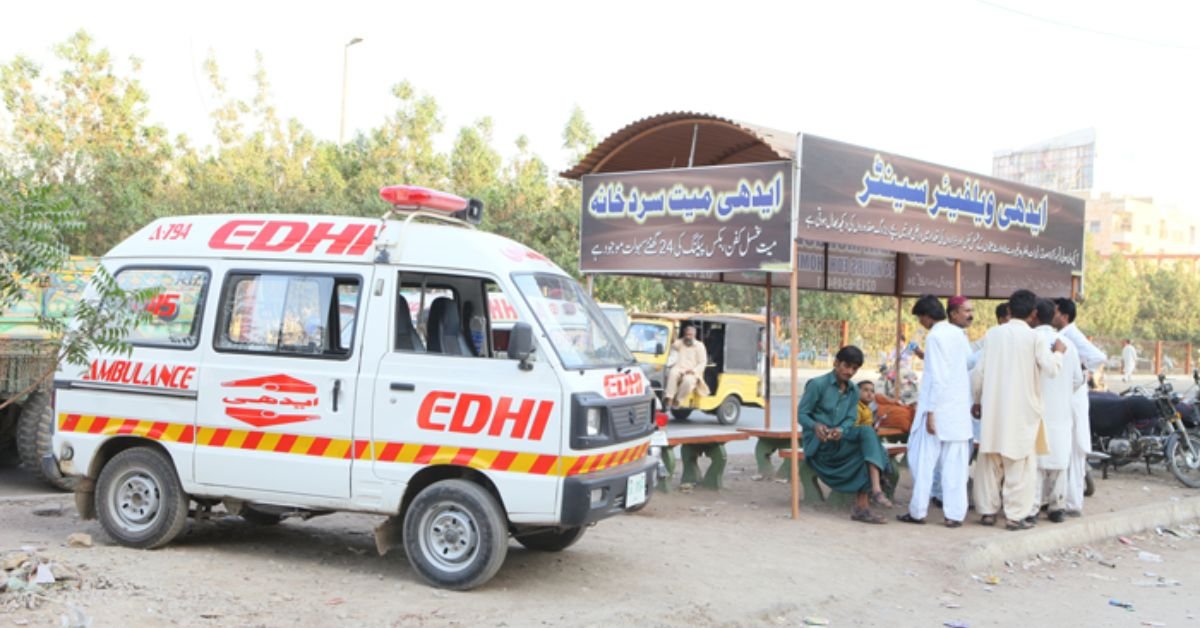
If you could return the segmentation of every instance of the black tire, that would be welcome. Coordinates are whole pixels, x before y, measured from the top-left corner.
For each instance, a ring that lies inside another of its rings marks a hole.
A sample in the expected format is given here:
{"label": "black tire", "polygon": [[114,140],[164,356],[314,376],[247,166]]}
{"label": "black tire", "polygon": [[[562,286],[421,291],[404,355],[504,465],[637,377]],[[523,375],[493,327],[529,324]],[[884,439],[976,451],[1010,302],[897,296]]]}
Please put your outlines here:
{"label": "black tire", "polygon": [[1089,469],[1085,473],[1085,489],[1083,493],[1085,497],[1090,497],[1094,495],[1095,491],[1095,482]]}
{"label": "black tire", "polygon": [[480,485],[462,479],[450,479],[436,482],[422,490],[410,504],[404,518],[403,542],[410,563],[420,577],[433,586],[455,590],[469,590],[484,584],[496,574],[506,557],[508,545],[506,518],[496,498]]}
{"label": "black tire", "polygon": [[[1174,476],[1182,483],[1190,488],[1200,488],[1200,438],[1186,432],[1182,433],[1177,432],[1169,437],[1165,449],[1165,454],[1168,467]],[[1185,437],[1190,444],[1191,452],[1184,443]]]}
{"label": "black tire", "polygon": [[159,450],[148,447],[134,447],[121,452],[108,461],[102,469],[96,484],[95,503],[98,518],[106,533],[121,545],[134,548],[153,549],[168,544],[183,531],[187,523],[189,498],[183,491],[170,458]]}
{"label": "black tire", "polygon": [[526,548],[537,551],[552,552],[558,552],[564,550],[574,544],[583,537],[586,530],[586,526],[579,526],[569,528],[549,530],[516,536],[516,540]]}
{"label": "black tire", "polygon": [[692,413],[693,410],[689,408],[674,408],[670,410],[671,417],[675,420],[684,421],[688,419]]}
{"label": "black tire", "polygon": [[41,458],[52,451],[53,422],[54,418],[48,393],[38,391],[30,395],[22,405],[17,427],[17,450],[23,467],[48,484],[58,489],[66,491],[73,490],[76,480],[57,473],[49,475],[42,469]]}
{"label": "black tire", "polygon": [[279,515],[255,509],[244,505],[239,513],[240,517],[249,523],[258,526],[272,526],[280,524],[284,518]]}
{"label": "black tire", "polygon": [[735,425],[738,421],[740,417],[741,404],[738,396],[730,395],[723,400],[714,413],[720,424],[725,425]]}

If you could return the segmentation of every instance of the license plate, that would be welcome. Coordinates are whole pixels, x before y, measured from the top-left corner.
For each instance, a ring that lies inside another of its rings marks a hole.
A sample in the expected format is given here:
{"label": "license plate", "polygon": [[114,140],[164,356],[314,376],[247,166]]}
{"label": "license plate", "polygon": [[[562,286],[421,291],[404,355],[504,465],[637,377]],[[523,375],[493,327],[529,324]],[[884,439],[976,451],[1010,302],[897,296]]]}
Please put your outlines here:
{"label": "license plate", "polygon": [[625,504],[626,508],[631,508],[643,504],[646,500],[646,473],[640,473],[627,479],[627,487]]}

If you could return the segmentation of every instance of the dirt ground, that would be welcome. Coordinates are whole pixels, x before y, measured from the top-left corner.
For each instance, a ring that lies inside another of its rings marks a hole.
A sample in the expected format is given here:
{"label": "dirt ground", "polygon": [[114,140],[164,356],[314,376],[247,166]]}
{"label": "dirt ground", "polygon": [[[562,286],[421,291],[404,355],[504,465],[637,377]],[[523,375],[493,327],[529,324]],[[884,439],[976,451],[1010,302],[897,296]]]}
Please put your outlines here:
{"label": "dirt ground", "polygon": [[[28,547],[77,571],[81,577],[51,586],[31,611],[11,594],[0,594],[0,625],[58,626],[64,616],[89,619],[93,626],[272,626],[297,625],[430,626],[644,625],[655,626],[795,625],[868,626],[1092,626],[1197,625],[1200,614],[1200,524],[1195,523],[1015,561],[1008,568],[967,574],[956,565],[972,539],[1015,534],[973,523],[955,531],[942,528],[937,510],[922,527],[897,523],[874,527],[848,521],[848,511],[824,507],[804,510],[799,521],[790,520],[788,486],[772,481],[752,481],[753,461],[747,456],[734,456],[724,491],[657,494],[644,512],[603,522],[561,555],[530,552],[513,543],[501,573],[481,589],[466,594],[433,590],[418,581],[401,552],[377,557],[370,532],[378,517],[337,515],[261,529],[231,517],[191,525],[189,532],[172,546],[151,552],[115,547],[95,521],[80,522],[68,497],[0,501],[0,557]],[[1098,494],[1087,503],[1089,514],[1195,496],[1162,471],[1126,470],[1099,484]],[[77,531],[93,535],[95,546],[88,548],[67,547],[66,538]],[[1110,600],[1131,604],[1133,609],[1110,605]],[[907,498],[908,488],[902,483],[898,497]]]}

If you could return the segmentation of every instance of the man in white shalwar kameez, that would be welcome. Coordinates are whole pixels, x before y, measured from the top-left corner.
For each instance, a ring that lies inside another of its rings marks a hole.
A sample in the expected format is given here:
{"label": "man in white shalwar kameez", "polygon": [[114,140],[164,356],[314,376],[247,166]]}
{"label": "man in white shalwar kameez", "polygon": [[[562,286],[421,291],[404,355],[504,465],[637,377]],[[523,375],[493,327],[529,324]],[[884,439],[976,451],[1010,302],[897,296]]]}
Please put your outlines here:
{"label": "man in white shalwar kameez", "polygon": [[961,526],[968,509],[967,484],[972,430],[970,381],[967,360],[971,353],[969,342],[963,330],[948,321],[946,311],[936,297],[924,294],[914,306],[912,312],[928,331],[924,354],[924,370],[920,385],[916,417],[908,441],[908,457],[914,485],[908,513],[898,516],[899,520],[910,523],[924,523],[928,510],[934,473],[940,470],[944,520],[947,527],[956,528]]}
{"label": "man in white shalwar kameez", "polygon": [[[1078,352],[1070,342],[1065,342],[1066,350],[1063,355],[1063,366],[1053,377],[1048,373],[1042,374],[1042,386],[1043,416],[1050,453],[1039,457],[1034,509],[1031,514],[1035,521],[1041,506],[1046,506],[1049,521],[1060,523],[1064,520],[1067,483],[1067,471],[1072,452],[1073,440],[1072,400],[1076,390],[1084,387],[1085,380]],[[1047,299],[1038,299],[1037,314],[1040,324],[1036,329],[1041,345],[1052,346],[1060,334],[1051,324],[1055,314],[1055,303]]]}
{"label": "man in white shalwar kameez", "polygon": [[981,523],[993,526],[1002,503],[1009,530],[1023,530],[1031,526],[1024,520],[1033,509],[1038,454],[1048,453],[1042,414],[1041,377],[1043,373],[1055,374],[1061,367],[1065,344],[1057,340],[1052,348],[1041,342],[1029,323],[1035,323],[1036,296],[1028,290],[1017,290],[1009,300],[1012,321],[989,330],[980,360],[972,374],[972,387],[975,399],[981,404],[981,437],[974,481],[975,507],[982,516]]}
{"label": "man in white shalwar kameez", "polygon": [[[1069,517],[1082,515],[1087,469],[1087,456],[1091,451],[1090,408],[1087,385],[1075,390],[1072,400],[1073,430],[1072,451],[1068,466],[1065,508]],[[1056,310],[1053,326],[1061,331],[1061,336],[1076,349],[1083,366],[1092,375],[1107,363],[1107,356],[1086,338],[1075,324],[1077,309],[1075,302],[1070,299],[1060,298],[1055,300]]]}

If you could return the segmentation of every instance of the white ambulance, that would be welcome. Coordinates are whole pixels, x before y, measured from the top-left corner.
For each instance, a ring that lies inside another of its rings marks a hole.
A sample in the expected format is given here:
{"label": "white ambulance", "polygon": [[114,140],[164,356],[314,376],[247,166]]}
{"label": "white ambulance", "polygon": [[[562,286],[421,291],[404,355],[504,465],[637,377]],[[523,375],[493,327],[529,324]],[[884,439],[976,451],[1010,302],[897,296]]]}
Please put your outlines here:
{"label": "white ambulance", "polygon": [[[381,196],[399,208],[380,219],[285,215],[217,215],[158,219],[114,248],[101,262],[123,287],[159,289],[147,306],[154,319],[132,333],[130,356],[94,355],[88,368],[63,367],[56,376],[54,452],[43,463],[80,479],[75,499],[83,517],[95,517],[118,544],[140,548],[162,547],[182,532],[189,516],[208,516],[216,505],[261,525],[344,510],[388,516],[375,532],[379,551],[401,544],[418,575],[436,586],[467,590],[491,579],[506,557],[509,536],[532,550],[560,551],[580,539],[589,523],[644,505],[655,480],[653,459],[646,455],[653,429],[651,391],[623,341],[581,286],[548,259],[519,243],[474,229],[483,208],[474,201],[407,185],[382,189]],[[492,338],[488,311],[497,293],[516,311],[499,352]]]}

